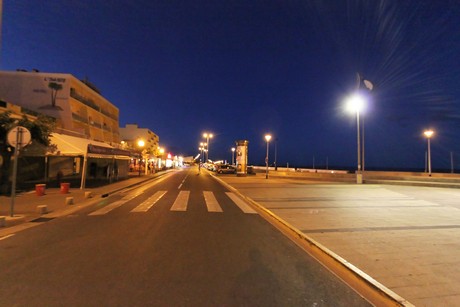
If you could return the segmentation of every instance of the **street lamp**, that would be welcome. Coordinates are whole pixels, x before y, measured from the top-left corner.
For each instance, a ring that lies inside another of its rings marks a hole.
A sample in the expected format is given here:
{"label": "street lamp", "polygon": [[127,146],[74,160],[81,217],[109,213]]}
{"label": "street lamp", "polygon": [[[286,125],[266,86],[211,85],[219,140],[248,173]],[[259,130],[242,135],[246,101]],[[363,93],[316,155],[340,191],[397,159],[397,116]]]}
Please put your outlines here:
{"label": "street lamp", "polygon": [[428,163],[428,171],[430,177],[431,175],[431,157],[430,144],[430,140],[433,135],[434,135],[434,131],[431,129],[424,131],[424,134],[427,139],[428,153],[427,161]]}
{"label": "street lamp", "polygon": [[[358,81],[357,85],[357,89],[359,92],[362,83],[363,83],[365,88],[369,91],[372,91],[374,86],[373,83],[368,80],[363,79],[361,75],[358,72],[357,75],[357,81]],[[365,136],[364,131],[365,133],[364,124],[364,116],[362,116],[362,170],[364,173],[365,167]]]}
{"label": "street lamp", "polygon": [[206,140],[206,149],[207,147],[206,156],[206,160],[205,162],[207,163],[209,155],[209,139],[214,137],[212,133],[207,133],[207,132],[203,134],[203,136]]}
{"label": "street lamp", "polygon": [[232,165],[234,165],[234,154],[236,149],[233,147],[231,148],[232,154]]}
{"label": "street lamp", "polygon": [[364,102],[365,104],[363,97],[357,94],[356,94],[349,97],[346,102],[346,107],[349,112],[356,113],[357,123],[357,183],[362,183],[361,164],[361,154],[360,133],[360,118],[359,120],[360,112],[363,110],[364,106]]}
{"label": "street lamp", "polygon": [[265,160],[266,166],[266,179],[268,179],[268,169],[269,153],[269,142],[271,139],[271,135],[267,134],[265,135],[266,145],[267,143],[266,156]]}
{"label": "street lamp", "polygon": [[[142,154],[142,150],[141,150],[141,154],[139,160],[138,166],[139,170],[139,176],[141,176],[141,168]],[[138,140],[137,144],[139,148],[143,149],[142,148],[145,146],[145,142],[142,140]]]}

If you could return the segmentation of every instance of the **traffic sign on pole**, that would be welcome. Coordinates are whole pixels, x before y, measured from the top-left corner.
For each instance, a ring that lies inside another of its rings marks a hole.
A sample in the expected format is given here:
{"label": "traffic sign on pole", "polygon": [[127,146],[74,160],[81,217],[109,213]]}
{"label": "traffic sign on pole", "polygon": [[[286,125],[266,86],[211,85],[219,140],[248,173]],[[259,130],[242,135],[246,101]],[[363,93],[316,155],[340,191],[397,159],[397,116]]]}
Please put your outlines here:
{"label": "traffic sign on pole", "polygon": [[13,128],[8,132],[7,136],[7,140],[10,145],[11,146],[15,147],[14,154],[13,174],[12,179],[11,202],[11,207],[10,214],[12,218],[14,215],[14,208],[16,191],[17,171],[19,152],[21,149],[29,144],[31,140],[31,136],[30,132],[27,128],[20,126],[16,126],[18,127]]}
{"label": "traffic sign on pole", "polygon": [[17,127],[10,129],[10,130],[7,135],[7,140],[10,146],[20,149],[24,147],[30,143],[31,139],[31,135],[30,131],[26,128],[21,126],[17,126]]}

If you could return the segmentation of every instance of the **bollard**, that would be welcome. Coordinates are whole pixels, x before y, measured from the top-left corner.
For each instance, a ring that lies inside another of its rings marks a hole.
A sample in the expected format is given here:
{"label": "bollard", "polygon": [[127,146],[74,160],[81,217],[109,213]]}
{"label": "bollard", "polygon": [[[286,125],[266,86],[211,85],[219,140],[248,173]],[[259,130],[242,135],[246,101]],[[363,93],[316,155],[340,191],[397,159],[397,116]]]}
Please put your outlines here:
{"label": "bollard", "polygon": [[66,197],[65,202],[66,205],[73,205],[74,203],[74,198],[72,197]]}
{"label": "bollard", "polygon": [[85,198],[92,198],[93,196],[91,191],[87,191],[89,192],[85,192]]}
{"label": "bollard", "polygon": [[35,187],[36,194],[37,196],[41,196],[45,195],[46,185],[47,184],[36,184]]}
{"label": "bollard", "polygon": [[46,214],[48,212],[47,207],[47,205],[38,205],[37,208],[37,212],[40,214]]}
{"label": "bollard", "polygon": [[60,192],[61,194],[65,194],[69,193],[70,185],[70,183],[61,183],[60,186]]}
{"label": "bollard", "polygon": [[6,225],[6,220],[5,216],[0,216],[0,227],[5,227]]}

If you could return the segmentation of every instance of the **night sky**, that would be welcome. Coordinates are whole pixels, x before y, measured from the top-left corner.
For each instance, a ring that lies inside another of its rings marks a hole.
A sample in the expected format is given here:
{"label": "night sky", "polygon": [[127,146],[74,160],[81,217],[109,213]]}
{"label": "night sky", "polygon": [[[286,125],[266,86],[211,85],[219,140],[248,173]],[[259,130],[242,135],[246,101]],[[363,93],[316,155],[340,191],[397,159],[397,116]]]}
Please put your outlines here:
{"label": "night sky", "polygon": [[[197,155],[202,132],[211,132],[215,135],[210,144],[210,159],[231,159],[231,148],[236,140],[249,139],[249,163],[263,165],[266,146],[263,134],[270,132],[276,140],[278,166],[302,166],[322,168],[328,163],[329,167],[356,167],[356,116],[344,112],[344,98],[356,90],[356,72],[374,84],[373,92],[367,93],[369,101],[364,115],[365,125],[366,168],[424,168],[427,142],[423,135],[424,128],[432,128],[436,133],[431,143],[433,169],[450,169],[450,152],[454,155],[455,168],[460,171],[460,0],[454,0],[294,0],[260,1],[91,0],[70,1],[54,0],[4,0],[3,6],[2,43],[0,69],[5,70],[38,69],[42,72],[70,73],[81,79],[86,77],[101,90],[103,96],[120,109],[120,127],[131,122],[150,129],[159,135],[161,145],[174,154]],[[270,164],[274,161],[275,145],[273,141],[270,145]]]}

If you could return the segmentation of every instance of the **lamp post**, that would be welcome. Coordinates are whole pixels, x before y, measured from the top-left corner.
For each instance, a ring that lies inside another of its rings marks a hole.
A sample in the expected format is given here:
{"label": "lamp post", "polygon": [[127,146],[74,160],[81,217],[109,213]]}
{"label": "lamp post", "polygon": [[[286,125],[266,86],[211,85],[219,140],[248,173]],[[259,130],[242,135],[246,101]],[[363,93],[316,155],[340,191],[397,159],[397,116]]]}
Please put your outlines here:
{"label": "lamp post", "polygon": [[360,113],[364,106],[364,99],[359,95],[355,94],[348,98],[346,103],[347,105],[347,109],[351,112],[352,112],[356,113],[357,123],[357,183],[362,183],[361,162],[361,155],[360,132]]}
{"label": "lamp post", "polygon": [[277,144],[278,138],[275,138],[275,157],[274,161],[275,171],[277,171]]}
{"label": "lamp post", "polygon": [[204,150],[204,143],[202,142],[200,142],[199,146],[198,150],[199,148],[200,154],[200,165],[202,162],[202,158]]}
{"label": "lamp post", "polygon": [[205,145],[202,141],[200,144],[200,147],[198,148],[200,152],[199,170],[200,173],[201,171],[202,159],[205,148],[204,147]]}
{"label": "lamp post", "polygon": [[157,165],[161,171],[162,168],[162,161],[163,155],[165,151],[165,148],[164,147],[160,147],[159,150],[159,158],[157,162]]}
{"label": "lamp post", "polygon": [[430,177],[432,173],[431,170],[431,158],[430,141],[431,137],[434,135],[434,131],[431,129],[424,131],[424,134],[427,139],[428,153],[427,161],[428,165],[428,171]]}
{"label": "lamp post", "polygon": [[234,165],[234,154],[236,149],[233,147],[231,148],[232,154],[232,165]]}
{"label": "lamp post", "polygon": [[265,135],[266,145],[267,143],[266,154],[265,162],[266,166],[266,179],[268,179],[268,170],[269,148],[269,142],[271,139],[271,135],[267,134]]}
{"label": "lamp post", "polygon": [[[364,130],[365,132],[364,125],[364,115],[362,118],[362,170],[364,173],[365,167],[365,137]],[[370,91],[374,90],[373,89],[373,83],[372,83],[368,80],[363,79],[360,75],[361,74],[357,73],[358,83],[358,90],[359,90],[361,85],[361,81],[363,82],[366,89]]]}
{"label": "lamp post", "polygon": [[206,149],[207,147],[206,156],[206,160],[205,162],[207,163],[209,156],[209,139],[214,137],[212,133],[207,133],[207,132],[203,134],[203,136],[206,140]]}
{"label": "lamp post", "polygon": [[142,150],[145,145],[145,142],[142,140],[138,140],[137,144],[138,146],[141,150],[141,154],[139,160],[138,166],[139,170],[139,176],[141,176],[141,170],[142,154]]}

